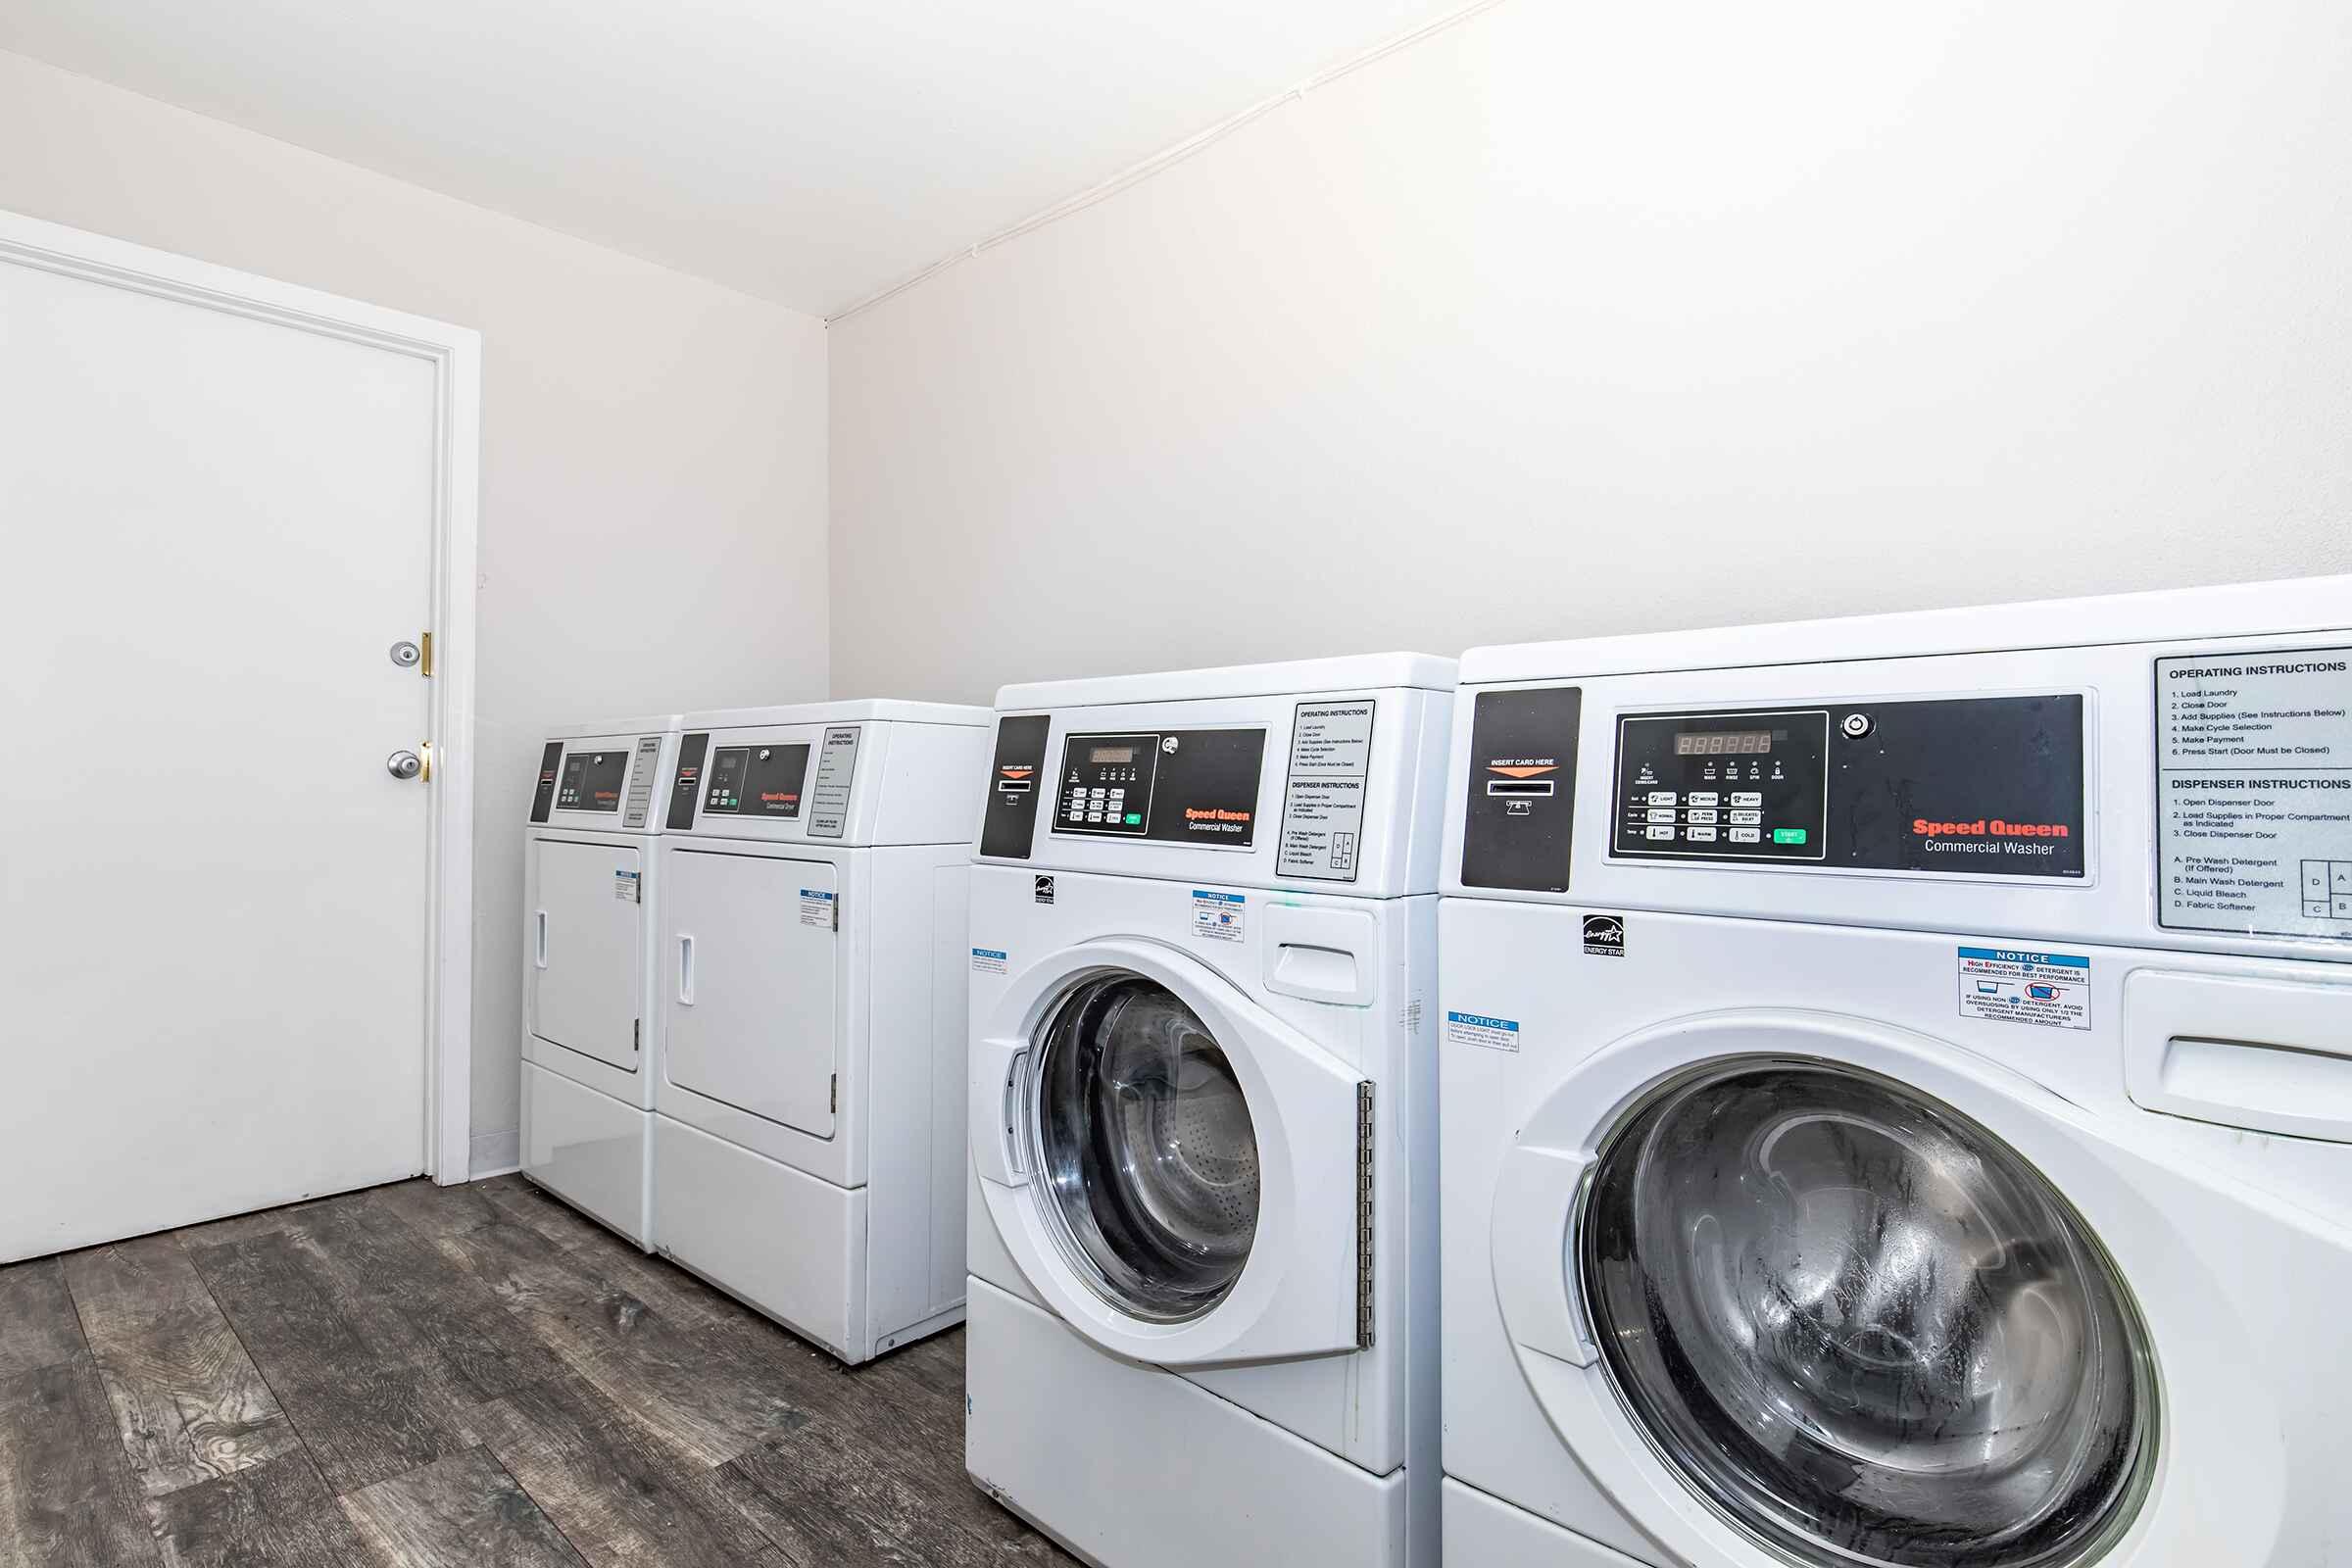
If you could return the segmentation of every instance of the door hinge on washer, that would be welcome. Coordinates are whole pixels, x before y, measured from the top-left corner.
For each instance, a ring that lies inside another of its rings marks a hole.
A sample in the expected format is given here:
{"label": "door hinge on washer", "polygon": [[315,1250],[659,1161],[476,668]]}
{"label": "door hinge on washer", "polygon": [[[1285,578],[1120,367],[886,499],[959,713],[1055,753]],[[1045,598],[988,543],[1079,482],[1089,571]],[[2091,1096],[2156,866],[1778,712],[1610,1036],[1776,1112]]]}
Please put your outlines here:
{"label": "door hinge on washer", "polygon": [[642,1022],[641,1018],[632,1020],[632,1050],[633,1054],[641,1052],[641,1038]]}
{"label": "door hinge on washer", "polygon": [[1357,1245],[1356,1310],[1356,1343],[1360,1349],[1372,1348],[1374,1340],[1374,1083],[1360,1080],[1357,1086],[1356,1237]]}
{"label": "door hinge on washer", "polygon": [[838,1074],[833,1074],[829,1080],[829,1112],[838,1115]]}

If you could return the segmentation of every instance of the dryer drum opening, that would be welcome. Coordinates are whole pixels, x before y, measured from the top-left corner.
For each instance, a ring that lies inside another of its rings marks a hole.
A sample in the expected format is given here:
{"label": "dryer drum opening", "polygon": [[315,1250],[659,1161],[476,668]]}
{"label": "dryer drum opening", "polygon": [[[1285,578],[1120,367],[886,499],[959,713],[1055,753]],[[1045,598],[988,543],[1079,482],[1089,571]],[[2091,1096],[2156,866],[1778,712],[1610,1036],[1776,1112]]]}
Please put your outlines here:
{"label": "dryer drum opening", "polygon": [[1941,1568],[2053,1568],[2089,1561],[2120,1537],[2145,1494],[2155,1457],[2156,1395],[2146,1332],[2112,1260],[2066,1199],[2026,1159],[1971,1118],[1903,1085],[1828,1061],[1732,1057],[1663,1085],[1620,1123],[1600,1152],[1587,1192],[1576,1259],[1607,1376],[1648,1442],[1715,1509],[1764,1544],[1804,1563],[1932,1565]]}
{"label": "dryer drum opening", "polygon": [[1082,1280],[1113,1307],[1146,1321],[1169,1323],[1199,1319],[1226,1297],[1248,1261],[1256,1231],[1260,1193],[1259,1152],[1249,1105],[1224,1051],[1194,1011],[1166,988],[1131,972],[1091,977],[1066,995],[1040,1031],[1029,1141],[1048,1228]]}

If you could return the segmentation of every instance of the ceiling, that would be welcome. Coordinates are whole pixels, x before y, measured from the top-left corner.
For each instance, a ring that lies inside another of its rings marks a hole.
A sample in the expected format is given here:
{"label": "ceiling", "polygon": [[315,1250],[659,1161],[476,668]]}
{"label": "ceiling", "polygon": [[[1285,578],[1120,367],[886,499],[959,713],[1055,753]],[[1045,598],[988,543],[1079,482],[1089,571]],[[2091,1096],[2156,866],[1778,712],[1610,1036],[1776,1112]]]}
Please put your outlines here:
{"label": "ceiling", "polygon": [[1215,0],[1148,5],[1138,0],[411,0],[375,7],[298,0],[8,0],[0,4],[0,47],[426,187],[820,315],[833,313],[1403,29],[1460,7],[1461,0]]}

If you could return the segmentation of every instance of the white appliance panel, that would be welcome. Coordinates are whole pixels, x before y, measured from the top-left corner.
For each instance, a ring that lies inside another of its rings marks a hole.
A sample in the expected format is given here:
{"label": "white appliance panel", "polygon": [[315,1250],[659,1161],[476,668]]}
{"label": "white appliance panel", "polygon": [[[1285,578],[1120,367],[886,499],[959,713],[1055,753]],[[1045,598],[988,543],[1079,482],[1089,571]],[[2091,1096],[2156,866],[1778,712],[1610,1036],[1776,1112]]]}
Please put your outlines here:
{"label": "white appliance panel", "polygon": [[676,986],[664,1042],[668,1078],[683,1088],[823,1139],[832,1137],[836,1120],[836,1083],[841,1064],[835,999],[837,878],[830,862],[725,854],[697,848],[680,850],[670,858],[664,893],[677,951],[669,959]]}
{"label": "white appliance panel", "polygon": [[587,1054],[624,1071],[636,1071],[642,1055],[646,948],[644,886],[650,858],[639,843],[623,838],[593,840],[535,837],[529,842],[538,900],[531,912],[529,1006],[534,1031],[543,1041]]}

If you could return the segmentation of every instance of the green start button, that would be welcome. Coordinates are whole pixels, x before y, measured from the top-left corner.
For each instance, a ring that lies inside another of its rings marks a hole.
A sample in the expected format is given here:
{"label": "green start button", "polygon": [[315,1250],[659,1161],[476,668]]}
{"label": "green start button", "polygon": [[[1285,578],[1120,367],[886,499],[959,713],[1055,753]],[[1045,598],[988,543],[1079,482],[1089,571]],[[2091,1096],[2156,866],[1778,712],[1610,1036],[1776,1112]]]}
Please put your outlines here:
{"label": "green start button", "polygon": [[1800,827],[1784,827],[1773,829],[1772,840],[1777,845],[1801,845],[1807,842],[1807,829]]}

